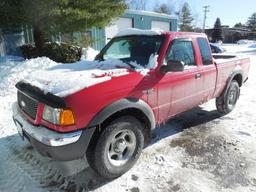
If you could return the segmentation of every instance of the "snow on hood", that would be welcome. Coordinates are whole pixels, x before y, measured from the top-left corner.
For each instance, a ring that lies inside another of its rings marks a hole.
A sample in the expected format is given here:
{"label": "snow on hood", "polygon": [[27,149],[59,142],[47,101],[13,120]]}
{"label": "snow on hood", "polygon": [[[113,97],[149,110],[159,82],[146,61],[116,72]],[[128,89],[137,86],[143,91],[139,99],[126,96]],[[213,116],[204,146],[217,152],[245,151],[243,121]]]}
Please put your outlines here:
{"label": "snow on hood", "polygon": [[128,28],[128,29],[120,31],[116,36],[117,37],[125,36],[134,35],[145,35],[149,36],[160,35],[164,32],[160,30],[143,30],[132,28]]}
{"label": "snow on hood", "polygon": [[29,76],[25,80],[26,82],[43,90],[46,95],[49,92],[58,96],[63,97],[71,94],[90,86],[109,80],[113,77],[129,74],[128,69],[120,67],[124,66],[121,61],[117,60],[108,60],[100,62],[96,61],[83,61],[72,64],[60,64],[53,62],[53,66],[45,70],[41,70],[37,71]]}
{"label": "snow on hood", "polygon": [[[126,64],[119,60],[111,59],[104,61],[81,61],[76,63],[70,64],[65,64],[57,63],[48,59],[44,62],[47,62],[48,68],[31,73],[24,81],[28,83],[41,89],[46,94],[50,92],[51,93],[60,97],[64,97],[74,93],[88,87],[110,80],[114,77],[121,76],[129,74],[129,65]],[[152,69],[157,66],[157,55],[152,54],[149,60],[148,68],[144,68],[138,64],[132,63],[135,67],[135,71],[139,73],[144,76]],[[39,58],[31,62],[37,62],[40,58]]]}

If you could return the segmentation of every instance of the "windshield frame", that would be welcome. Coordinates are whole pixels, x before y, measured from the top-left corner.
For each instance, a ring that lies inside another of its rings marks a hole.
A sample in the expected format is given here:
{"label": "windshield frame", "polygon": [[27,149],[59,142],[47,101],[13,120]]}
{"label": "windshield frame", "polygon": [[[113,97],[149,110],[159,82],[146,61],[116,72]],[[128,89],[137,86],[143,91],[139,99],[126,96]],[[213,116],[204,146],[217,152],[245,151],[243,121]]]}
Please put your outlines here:
{"label": "windshield frame", "polygon": [[[160,54],[163,47],[165,41],[165,37],[162,35],[150,35],[152,36],[146,35],[128,35],[130,36],[126,36],[116,37],[112,38],[100,52],[96,57],[95,60],[104,61],[103,55],[104,57],[104,55],[112,44],[118,40],[124,40],[131,39],[135,37],[139,38],[144,37],[156,38],[161,40],[161,44],[157,53],[155,54],[159,55]],[[144,68],[148,67],[146,66],[148,65],[142,65],[138,63],[138,64]],[[120,59],[121,61],[123,60],[121,59]]]}

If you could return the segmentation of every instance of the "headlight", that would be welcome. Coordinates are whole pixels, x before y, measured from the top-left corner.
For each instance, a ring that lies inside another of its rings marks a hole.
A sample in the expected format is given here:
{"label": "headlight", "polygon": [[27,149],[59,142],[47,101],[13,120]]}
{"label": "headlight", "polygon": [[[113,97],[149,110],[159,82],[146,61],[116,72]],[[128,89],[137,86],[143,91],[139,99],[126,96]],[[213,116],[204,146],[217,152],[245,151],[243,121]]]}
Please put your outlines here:
{"label": "headlight", "polygon": [[75,120],[74,115],[71,109],[61,109],[53,108],[49,106],[45,105],[44,108],[43,115],[43,119],[56,125],[67,126],[67,125],[71,125],[75,124]]}

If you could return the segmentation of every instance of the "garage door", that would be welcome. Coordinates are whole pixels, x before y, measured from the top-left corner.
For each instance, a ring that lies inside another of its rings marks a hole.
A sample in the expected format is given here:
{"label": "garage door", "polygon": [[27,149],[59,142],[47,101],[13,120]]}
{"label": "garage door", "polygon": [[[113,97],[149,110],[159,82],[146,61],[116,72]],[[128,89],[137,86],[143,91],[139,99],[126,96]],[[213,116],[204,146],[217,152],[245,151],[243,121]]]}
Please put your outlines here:
{"label": "garage door", "polygon": [[151,29],[155,30],[158,29],[166,31],[170,31],[170,23],[169,22],[157,21],[152,21],[151,28]]}
{"label": "garage door", "polygon": [[132,28],[133,27],[132,20],[131,18],[120,18],[117,20],[113,21],[110,25],[105,28],[106,42],[109,42],[118,32],[128,28]]}

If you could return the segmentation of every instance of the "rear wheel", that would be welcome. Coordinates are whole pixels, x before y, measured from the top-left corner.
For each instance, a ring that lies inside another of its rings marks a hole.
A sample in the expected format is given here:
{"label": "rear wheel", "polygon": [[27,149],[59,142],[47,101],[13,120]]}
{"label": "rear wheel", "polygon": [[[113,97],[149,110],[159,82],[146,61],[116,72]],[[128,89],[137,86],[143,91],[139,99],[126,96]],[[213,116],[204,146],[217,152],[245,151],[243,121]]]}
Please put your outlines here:
{"label": "rear wheel", "polygon": [[113,178],[117,177],[121,175],[130,169],[135,163],[139,157],[141,153],[144,144],[143,127],[141,123],[135,118],[131,116],[125,116],[119,118],[115,120],[106,127],[98,138],[95,148],[86,156],[90,155],[89,159],[87,156],[87,158],[89,163],[92,168],[102,176],[106,178]]}
{"label": "rear wheel", "polygon": [[240,89],[239,85],[237,81],[233,80],[230,85],[227,92],[224,96],[216,98],[216,105],[218,112],[222,113],[223,114],[227,114],[231,112],[234,108],[236,104],[240,94]]}

